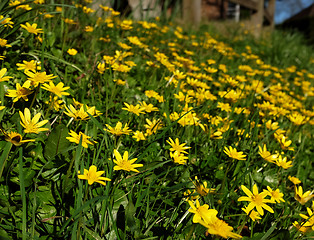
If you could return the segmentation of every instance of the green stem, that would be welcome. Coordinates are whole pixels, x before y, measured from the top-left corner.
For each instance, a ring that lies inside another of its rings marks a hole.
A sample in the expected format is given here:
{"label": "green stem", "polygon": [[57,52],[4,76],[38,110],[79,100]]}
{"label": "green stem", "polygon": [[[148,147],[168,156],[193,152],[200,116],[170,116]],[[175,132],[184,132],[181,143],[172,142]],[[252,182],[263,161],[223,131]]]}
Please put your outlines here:
{"label": "green stem", "polygon": [[11,142],[7,142],[1,155],[0,160],[0,181],[3,173],[4,167],[5,167],[8,156],[13,144]]}

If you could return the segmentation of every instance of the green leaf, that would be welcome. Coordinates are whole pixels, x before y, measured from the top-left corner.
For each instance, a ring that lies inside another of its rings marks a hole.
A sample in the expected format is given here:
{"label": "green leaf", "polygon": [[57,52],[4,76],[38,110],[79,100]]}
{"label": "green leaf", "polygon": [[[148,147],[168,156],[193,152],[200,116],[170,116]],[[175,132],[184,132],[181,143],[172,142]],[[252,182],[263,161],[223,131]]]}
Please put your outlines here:
{"label": "green leaf", "polygon": [[57,154],[67,151],[70,144],[70,143],[66,138],[68,135],[68,130],[66,126],[62,124],[54,128],[50,134],[47,140],[44,150],[44,156],[49,160],[53,159]]}

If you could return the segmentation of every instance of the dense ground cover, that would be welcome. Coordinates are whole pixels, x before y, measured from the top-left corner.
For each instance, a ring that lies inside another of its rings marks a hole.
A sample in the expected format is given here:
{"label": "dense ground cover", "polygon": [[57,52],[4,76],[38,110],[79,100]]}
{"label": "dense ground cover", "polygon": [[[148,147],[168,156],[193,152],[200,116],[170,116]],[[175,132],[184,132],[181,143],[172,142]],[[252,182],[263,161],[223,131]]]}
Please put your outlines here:
{"label": "dense ground cover", "polygon": [[313,185],[314,65],[313,50],[302,43],[302,39],[296,35],[277,32],[260,40],[253,39],[248,32],[240,28],[224,37],[204,26],[197,32],[187,31],[176,25],[159,19],[137,22],[123,18],[113,9],[101,6],[99,18],[89,7],[89,0],[71,4],[57,1],[29,1],[21,3],[13,0],[0,2],[0,43],[1,65],[0,72],[1,128],[0,151],[0,239],[211,239],[228,238],[259,239],[307,239],[313,237],[314,223]]}

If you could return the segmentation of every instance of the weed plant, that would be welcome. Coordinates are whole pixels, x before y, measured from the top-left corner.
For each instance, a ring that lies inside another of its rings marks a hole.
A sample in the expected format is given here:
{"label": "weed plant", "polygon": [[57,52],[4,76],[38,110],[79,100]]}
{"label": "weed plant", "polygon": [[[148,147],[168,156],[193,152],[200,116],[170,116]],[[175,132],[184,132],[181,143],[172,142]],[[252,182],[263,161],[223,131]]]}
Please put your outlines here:
{"label": "weed plant", "polygon": [[314,236],[313,172],[314,78],[314,61],[312,49],[303,45],[296,36],[279,33],[257,40],[241,28],[227,39],[216,32],[208,32],[206,26],[195,32],[188,31],[170,22],[164,23],[157,18],[152,21],[137,21],[121,18],[120,13],[102,5],[97,12],[90,8],[91,1],[34,1],[2,0],[0,4],[0,101],[1,138],[0,143],[0,239],[218,239],[222,238],[247,239],[309,239]]}

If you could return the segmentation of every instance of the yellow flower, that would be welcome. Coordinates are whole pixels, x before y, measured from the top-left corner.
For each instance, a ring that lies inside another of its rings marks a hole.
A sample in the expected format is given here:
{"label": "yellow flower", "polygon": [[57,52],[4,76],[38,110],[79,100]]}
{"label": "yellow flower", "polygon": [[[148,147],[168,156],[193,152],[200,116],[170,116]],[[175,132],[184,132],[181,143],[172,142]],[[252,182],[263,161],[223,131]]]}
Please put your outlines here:
{"label": "yellow flower", "polygon": [[144,101],[142,102],[140,102],[141,108],[145,111],[149,113],[153,111],[159,111],[157,107],[155,107],[151,104],[146,105],[148,104]]}
{"label": "yellow flower", "polygon": [[145,140],[146,140],[145,136],[144,136],[143,132],[136,130],[138,131],[134,132],[132,138],[136,139],[136,141]]}
{"label": "yellow flower", "polygon": [[293,177],[289,176],[288,176],[288,179],[296,185],[301,183],[301,181],[296,177],[291,176]]}
{"label": "yellow flower", "polygon": [[246,156],[245,154],[244,156],[242,151],[238,152],[237,152],[236,148],[231,148],[233,147],[229,146],[229,150],[225,145],[224,149],[224,152],[231,158],[239,160],[246,160]]}
{"label": "yellow flower", "polygon": [[37,28],[37,24],[35,23],[34,23],[31,25],[30,23],[26,22],[26,25],[22,24],[20,24],[21,27],[25,29],[30,33],[32,33],[36,35],[39,33],[43,33],[43,30],[39,28]]}
{"label": "yellow flower", "polygon": [[167,143],[171,146],[170,151],[177,151],[179,153],[186,153],[187,155],[187,152],[183,150],[190,149],[191,147],[184,146],[186,145],[186,143],[182,143],[182,144],[179,143],[179,139],[177,137],[174,142],[169,136],[169,140],[167,140]]}
{"label": "yellow flower", "polygon": [[70,95],[69,93],[65,92],[63,92],[67,90],[71,87],[64,87],[64,84],[61,82],[59,82],[56,86],[52,81],[48,83],[50,84],[49,85],[47,84],[46,83],[41,86],[41,88],[53,93],[57,95],[58,97],[62,97],[64,95]]}
{"label": "yellow flower", "polygon": [[[0,111],[4,109],[5,107],[6,106],[1,106],[0,104]],[[0,103],[1,105],[1,100]]]}
{"label": "yellow flower", "polygon": [[7,44],[7,40],[5,39],[0,38],[0,46],[3,47],[13,47],[9,44]]}
{"label": "yellow flower", "polygon": [[114,160],[112,161],[118,165],[114,166],[114,170],[124,170],[129,172],[131,171],[138,172],[140,171],[135,168],[142,167],[143,167],[143,164],[134,164],[134,162],[138,159],[136,158],[129,160],[128,157],[128,151],[125,151],[122,158],[120,154],[117,150],[114,150],[114,153],[116,160]]}
{"label": "yellow flower", "polygon": [[157,131],[163,127],[163,125],[160,119],[156,120],[154,118],[151,122],[149,119],[146,119],[146,121],[147,125],[146,123],[144,126],[146,129],[146,134],[149,136],[157,132]]}
{"label": "yellow flower", "polygon": [[28,89],[29,85],[27,82],[25,82],[22,87],[18,82],[16,85],[16,90],[12,90],[8,89],[6,95],[8,97],[12,97],[13,99],[14,97],[13,102],[17,102],[20,98],[23,98],[24,101],[28,101],[28,97],[27,96],[34,92]]}
{"label": "yellow flower", "polygon": [[84,31],[87,32],[93,32],[94,30],[95,29],[91,26],[85,26]]}
{"label": "yellow flower", "polygon": [[72,137],[65,137],[71,142],[75,142],[73,143],[79,144],[81,137],[82,139],[82,145],[84,148],[88,148],[88,144],[94,145],[92,144],[94,143],[90,141],[87,139],[92,138],[88,136],[81,132],[80,131],[78,135],[76,132],[75,132],[71,130],[70,131],[69,135]]}
{"label": "yellow flower", "polygon": [[52,75],[53,74],[47,75],[46,72],[37,72],[25,71],[25,73],[29,78],[26,80],[30,81],[31,84],[36,87],[38,84],[48,82],[57,77]]}
{"label": "yellow flower", "polygon": [[133,131],[128,128],[127,124],[127,122],[123,128],[122,125],[122,124],[119,120],[114,128],[107,124],[106,125],[108,129],[104,129],[104,130],[109,132],[114,135],[119,136],[123,134],[129,135],[130,131],[131,132]]}
{"label": "yellow flower", "polygon": [[226,103],[218,102],[217,108],[220,108],[221,110],[222,111],[231,112],[232,108],[231,110],[231,107],[229,103]]}
{"label": "yellow flower", "polygon": [[71,48],[67,50],[67,53],[70,55],[75,56],[76,55],[78,51],[76,49],[72,48]]}
{"label": "yellow flower", "polygon": [[194,213],[193,220],[192,218],[193,223],[199,223],[203,225],[208,225],[214,222],[218,213],[218,211],[214,209],[209,209],[209,205],[207,204],[205,204],[201,206],[198,199],[195,200],[195,206],[194,203],[192,201],[188,201],[189,204],[191,208],[188,210],[190,213]]}
{"label": "yellow flower", "polygon": [[310,118],[302,115],[298,113],[294,113],[292,114],[291,114],[287,116],[291,122],[295,124],[296,125],[302,125],[306,123],[308,121],[309,121]]}
{"label": "yellow flower", "polygon": [[138,116],[140,115],[138,114],[145,114],[145,112],[143,112],[143,110],[140,106],[139,104],[135,105],[136,106],[132,105],[127,104],[129,103],[124,103],[126,107],[127,108],[122,108],[122,109],[135,114]]}
{"label": "yellow flower", "polygon": [[17,70],[31,71],[36,72],[36,70],[40,70],[41,68],[38,64],[40,63],[38,62],[37,62],[33,60],[32,60],[28,62],[24,60],[23,59],[23,63],[17,63],[16,65],[18,66]]}
{"label": "yellow flower", "polygon": [[271,154],[268,150],[267,152],[266,146],[264,143],[263,148],[259,146],[258,145],[259,151],[259,153],[262,158],[267,161],[272,163],[276,163],[275,162],[277,158],[277,155],[275,154]]}
{"label": "yellow flower", "polygon": [[201,206],[198,200],[198,198],[195,202],[196,206],[192,201],[188,201],[188,202],[190,206],[189,212],[194,213],[193,219],[193,223],[198,223],[202,225],[207,228],[208,233],[220,236],[224,238],[229,238],[229,237],[237,239],[242,238],[242,236],[232,232],[233,228],[227,224],[227,223],[222,220],[218,219],[216,216],[218,213],[218,211],[214,209],[209,209],[209,205],[205,204]]}
{"label": "yellow flower", "polygon": [[288,147],[290,146],[292,142],[291,140],[286,140],[288,139],[284,136],[281,136],[278,140],[282,149],[285,150],[289,150],[294,151],[294,148],[292,147]]}
{"label": "yellow flower", "polygon": [[0,129],[0,131],[2,131],[5,137],[5,140],[9,142],[10,142],[16,146],[19,146],[23,144],[24,143],[29,142],[33,142],[36,140],[34,139],[23,140],[23,139],[22,135],[16,132],[11,132],[7,133]]}
{"label": "yellow flower", "polygon": [[230,226],[224,221],[220,219],[216,218],[214,222],[211,224],[204,227],[207,227],[207,231],[208,233],[220,236],[226,239],[229,238],[237,239],[241,239],[242,237],[242,236],[236,233],[232,232],[233,228]]}
{"label": "yellow flower", "polygon": [[[74,118],[76,120],[85,120],[89,119],[89,117],[88,113],[94,117],[98,116],[101,114],[100,111],[96,110],[95,107],[89,107],[86,105],[81,105],[79,109],[78,110],[73,107],[73,105],[70,105],[68,109],[65,105],[66,110],[64,113],[70,117]],[[85,109],[86,107],[86,111]]]}
{"label": "yellow flower", "polygon": [[97,71],[101,74],[103,74],[106,69],[105,64],[106,63],[98,63],[97,67]]}
{"label": "yellow flower", "polygon": [[260,214],[254,210],[253,209],[250,211],[248,211],[247,207],[242,208],[243,211],[248,215],[249,215],[249,217],[253,220],[251,221],[256,221],[257,219],[261,219]]}
{"label": "yellow flower", "polygon": [[293,224],[293,226],[297,228],[300,232],[304,233],[304,234],[309,232],[310,231],[312,230],[308,227],[305,227],[304,224],[302,224],[300,225],[296,220]]}
{"label": "yellow flower", "polygon": [[202,196],[206,196],[209,192],[211,193],[215,192],[215,189],[211,189],[207,188],[207,183],[205,180],[202,184],[198,179],[196,175],[195,177],[195,181],[193,181],[193,185],[194,185],[197,192],[199,194]]}
{"label": "yellow flower", "polygon": [[29,109],[27,108],[24,109],[24,115],[20,110],[19,113],[21,119],[20,124],[25,128],[24,131],[26,133],[34,133],[38,134],[40,132],[50,130],[47,128],[39,128],[44,125],[49,121],[47,120],[45,120],[38,122],[42,114],[38,113],[31,119],[31,114]]}
{"label": "yellow flower", "polygon": [[0,24],[2,24],[6,27],[10,27],[13,28],[13,26],[14,22],[10,21],[12,20],[12,18],[6,17],[6,18],[2,15],[0,15]]}
{"label": "yellow flower", "polygon": [[293,165],[292,166],[292,161],[288,161],[287,163],[287,157],[284,157],[284,158],[279,154],[277,158],[276,159],[276,165],[285,169],[291,168]]}
{"label": "yellow flower", "polygon": [[273,209],[266,204],[267,203],[273,203],[275,202],[269,199],[265,199],[265,198],[267,195],[267,193],[265,192],[258,193],[258,189],[256,184],[254,184],[253,189],[253,193],[246,187],[243,185],[241,185],[242,190],[244,191],[247,196],[243,196],[238,199],[238,201],[248,201],[250,202],[246,209],[247,209],[248,212],[252,210],[254,208],[256,208],[257,212],[262,216],[264,215],[264,211],[263,208],[268,211],[272,213],[274,213]]}
{"label": "yellow flower", "polygon": [[303,194],[303,189],[300,185],[299,187],[295,187],[295,197],[294,197],[299,203],[303,205],[308,201],[314,197],[313,191],[311,192],[312,191],[308,191],[304,193]]}
{"label": "yellow flower", "polygon": [[170,157],[173,158],[174,163],[177,163],[182,165],[186,164],[186,160],[189,158],[182,153],[177,152],[179,151],[173,151],[175,152],[170,152]]}
{"label": "yellow flower", "polygon": [[11,78],[13,77],[10,76],[3,76],[6,74],[7,70],[8,69],[4,68],[0,70],[0,82],[7,81]]}
{"label": "yellow flower", "polygon": [[[101,175],[105,172],[103,171],[97,171],[97,167],[93,165],[91,166],[90,166],[89,170],[85,169],[84,168],[84,173],[83,175],[78,175],[78,178],[84,180],[88,180],[88,184],[91,185],[95,182],[99,183],[105,186],[107,184],[103,181],[111,181],[111,179],[105,177],[101,177]],[[80,174],[80,172],[78,173]]]}
{"label": "yellow flower", "polygon": [[263,189],[265,190],[262,191],[268,193],[266,194],[270,196],[272,201],[280,203],[280,202],[284,202],[286,201],[282,198],[284,194],[280,192],[280,190],[279,189],[273,190],[268,186],[267,185],[267,190]]}
{"label": "yellow flower", "polygon": [[304,214],[299,214],[301,217],[305,219],[305,223],[301,225],[303,225],[305,227],[313,228],[311,229],[314,230],[314,214],[310,208],[307,208],[307,213],[308,211],[309,216],[308,216]]}

